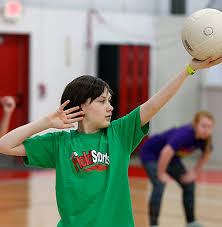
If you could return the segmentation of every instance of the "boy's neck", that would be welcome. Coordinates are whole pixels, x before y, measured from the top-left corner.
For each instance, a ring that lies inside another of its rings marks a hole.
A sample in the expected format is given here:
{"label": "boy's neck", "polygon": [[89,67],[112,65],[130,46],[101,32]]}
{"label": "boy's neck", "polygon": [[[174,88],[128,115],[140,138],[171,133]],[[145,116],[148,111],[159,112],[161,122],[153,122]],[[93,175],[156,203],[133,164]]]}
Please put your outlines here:
{"label": "boy's neck", "polygon": [[86,124],[82,123],[84,122],[79,122],[77,131],[80,133],[92,134],[97,132],[101,129],[90,127]]}

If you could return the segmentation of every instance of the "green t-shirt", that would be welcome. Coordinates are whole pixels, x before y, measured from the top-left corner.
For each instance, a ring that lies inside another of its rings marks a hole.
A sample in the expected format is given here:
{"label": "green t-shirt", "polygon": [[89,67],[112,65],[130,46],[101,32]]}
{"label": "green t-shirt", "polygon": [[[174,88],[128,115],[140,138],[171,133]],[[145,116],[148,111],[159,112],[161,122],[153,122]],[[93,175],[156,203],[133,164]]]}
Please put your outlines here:
{"label": "green t-shirt", "polygon": [[74,130],[69,132],[62,131],[62,132],[49,133],[42,136],[37,136],[24,141],[27,156],[23,157],[25,165],[56,169],[56,194],[58,210],[61,217],[58,227],[133,227],[134,225],[131,202],[128,178],[128,168],[130,156],[133,151],[142,139],[148,133],[149,127],[149,123],[142,128],[141,127],[139,107],[129,114],[122,118],[111,122],[109,127],[93,134],[88,134],[80,133]]}

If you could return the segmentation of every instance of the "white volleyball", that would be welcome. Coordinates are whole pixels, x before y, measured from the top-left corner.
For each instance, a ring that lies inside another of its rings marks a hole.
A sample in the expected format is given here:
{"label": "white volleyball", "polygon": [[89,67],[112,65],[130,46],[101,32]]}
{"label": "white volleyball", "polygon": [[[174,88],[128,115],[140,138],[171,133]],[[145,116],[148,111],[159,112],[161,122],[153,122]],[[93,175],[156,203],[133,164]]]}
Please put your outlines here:
{"label": "white volleyball", "polygon": [[182,29],[182,41],[185,48],[191,56],[199,60],[204,60],[212,56],[215,59],[222,56],[222,12],[216,9],[206,8],[195,12],[188,17],[185,21],[184,25]]}

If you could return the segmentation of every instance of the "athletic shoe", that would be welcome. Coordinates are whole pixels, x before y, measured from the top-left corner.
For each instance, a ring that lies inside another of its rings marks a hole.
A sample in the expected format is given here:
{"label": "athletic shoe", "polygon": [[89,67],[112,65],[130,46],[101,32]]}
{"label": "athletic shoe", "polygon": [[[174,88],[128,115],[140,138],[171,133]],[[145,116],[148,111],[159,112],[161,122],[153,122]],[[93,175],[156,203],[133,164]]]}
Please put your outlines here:
{"label": "athletic shoe", "polygon": [[186,227],[204,227],[202,225],[195,221],[186,225],[188,226]]}

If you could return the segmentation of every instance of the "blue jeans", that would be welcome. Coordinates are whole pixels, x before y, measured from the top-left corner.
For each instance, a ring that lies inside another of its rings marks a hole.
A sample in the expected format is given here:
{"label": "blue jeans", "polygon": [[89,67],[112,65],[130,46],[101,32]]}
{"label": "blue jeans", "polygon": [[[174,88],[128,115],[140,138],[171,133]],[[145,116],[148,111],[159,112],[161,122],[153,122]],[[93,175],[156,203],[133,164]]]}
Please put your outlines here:
{"label": "blue jeans", "polygon": [[[158,179],[157,174],[158,162],[156,161],[149,161],[145,163],[143,163],[143,164],[147,174],[148,175],[153,186],[152,191],[152,193],[148,204],[149,216],[150,225],[158,225],[158,219],[160,211],[161,203],[165,185]],[[194,199],[195,183],[193,182],[185,184],[186,183],[181,182],[181,176],[187,171],[182,163],[183,162],[172,162],[168,165],[167,172],[181,187],[183,191],[183,205],[186,217],[187,224],[188,223],[192,222],[195,220],[194,215]]]}

